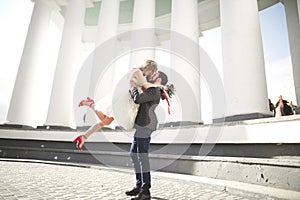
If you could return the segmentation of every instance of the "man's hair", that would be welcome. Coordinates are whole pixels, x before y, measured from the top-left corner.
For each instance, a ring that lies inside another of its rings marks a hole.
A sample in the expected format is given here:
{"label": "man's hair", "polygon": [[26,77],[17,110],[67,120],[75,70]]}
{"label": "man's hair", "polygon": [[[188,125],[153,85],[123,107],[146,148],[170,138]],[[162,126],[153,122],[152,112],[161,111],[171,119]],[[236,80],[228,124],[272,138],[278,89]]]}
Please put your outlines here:
{"label": "man's hair", "polygon": [[158,71],[159,75],[158,78],[161,78],[161,85],[166,85],[168,81],[168,77],[164,72],[160,71]]}

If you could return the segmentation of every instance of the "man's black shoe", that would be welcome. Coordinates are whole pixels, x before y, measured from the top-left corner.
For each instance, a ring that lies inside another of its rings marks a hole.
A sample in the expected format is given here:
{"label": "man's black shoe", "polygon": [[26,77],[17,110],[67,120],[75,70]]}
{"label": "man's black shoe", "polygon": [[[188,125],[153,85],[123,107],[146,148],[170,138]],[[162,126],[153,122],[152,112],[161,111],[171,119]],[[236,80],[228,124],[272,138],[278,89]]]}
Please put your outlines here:
{"label": "man's black shoe", "polygon": [[131,200],[150,200],[151,198],[150,194],[147,194],[142,191],[142,192],[139,193],[137,197],[131,198]]}
{"label": "man's black shoe", "polygon": [[133,190],[127,191],[125,193],[126,195],[131,196],[135,196],[139,194],[141,190],[141,188],[140,187],[136,187],[132,189]]}

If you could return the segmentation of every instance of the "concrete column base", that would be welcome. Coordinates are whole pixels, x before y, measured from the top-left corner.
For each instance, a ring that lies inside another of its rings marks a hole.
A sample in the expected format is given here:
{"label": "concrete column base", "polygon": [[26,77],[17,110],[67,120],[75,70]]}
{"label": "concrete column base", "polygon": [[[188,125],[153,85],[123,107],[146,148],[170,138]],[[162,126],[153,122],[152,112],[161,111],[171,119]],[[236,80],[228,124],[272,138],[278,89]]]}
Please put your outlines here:
{"label": "concrete column base", "polygon": [[37,129],[42,130],[51,130],[66,131],[73,131],[77,129],[70,128],[72,127],[62,126],[48,125],[49,126],[45,125],[43,126],[38,126]]}
{"label": "concrete column base", "polygon": [[28,130],[32,130],[36,129],[34,127],[20,124],[16,124],[4,123],[5,124],[0,124],[0,129],[17,129]]}
{"label": "concrete column base", "polygon": [[226,118],[221,118],[213,119],[213,123],[229,122],[236,121],[241,121],[246,120],[257,119],[264,118],[273,117],[273,114],[272,113],[268,114],[256,113],[251,113],[249,114],[244,114],[229,116],[224,117]]}
{"label": "concrete column base", "polygon": [[170,127],[175,127],[190,126],[196,126],[205,124],[203,122],[203,121],[196,122],[194,121],[178,121],[174,122],[170,122],[161,124],[159,124],[159,128]]}

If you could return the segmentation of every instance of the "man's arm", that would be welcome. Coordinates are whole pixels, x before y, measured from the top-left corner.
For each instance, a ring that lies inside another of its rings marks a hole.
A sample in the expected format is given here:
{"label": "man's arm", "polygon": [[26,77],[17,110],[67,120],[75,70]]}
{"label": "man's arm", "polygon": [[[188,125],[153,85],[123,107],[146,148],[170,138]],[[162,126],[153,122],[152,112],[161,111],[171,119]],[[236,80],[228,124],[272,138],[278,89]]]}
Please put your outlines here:
{"label": "man's arm", "polygon": [[130,94],[133,99],[133,100],[136,104],[140,104],[152,101],[156,101],[160,99],[160,93],[158,89],[154,87],[149,88],[142,93],[140,95],[136,87],[133,88],[132,87],[129,91]]}

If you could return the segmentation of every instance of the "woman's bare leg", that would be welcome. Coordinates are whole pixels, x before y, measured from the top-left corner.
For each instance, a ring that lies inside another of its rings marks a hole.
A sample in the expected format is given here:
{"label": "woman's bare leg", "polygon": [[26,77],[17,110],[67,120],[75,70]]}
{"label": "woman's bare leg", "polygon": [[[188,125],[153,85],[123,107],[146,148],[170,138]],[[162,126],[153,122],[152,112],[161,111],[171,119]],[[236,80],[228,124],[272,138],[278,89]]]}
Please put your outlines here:
{"label": "woman's bare leg", "polygon": [[115,119],[112,117],[108,117],[104,115],[105,117],[102,121],[90,127],[84,135],[87,137],[85,138],[87,138],[95,132],[97,131],[104,126],[106,126],[110,124],[111,124],[111,122]]}
{"label": "woman's bare leg", "polygon": [[101,112],[102,113],[104,117],[102,121],[98,123],[97,123],[89,128],[85,133],[86,134],[82,135],[82,141],[79,145],[78,143],[78,148],[81,149],[83,145],[88,138],[89,137],[94,133],[104,126],[106,126],[110,124],[111,124],[111,123],[114,119],[113,117],[109,117],[105,115]]}
{"label": "woman's bare leg", "polygon": [[106,115],[101,111],[95,109],[95,105],[93,100],[89,98],[86,100],[82,100],[79,105],[80,106],[86,106],[90,107],[101,121],[92,126],[86,131],[84,135],[79,136],[79,140],[77,137],[73,142],[76,142],[77,140],[78,149],[81,150],[84,143],[87,138],[95,132],[97,131],[104,126],[106,126],[110,124],[115,119],[112,117],[110,117]]}
{"label": "woman's bare leg", "polygon": [[102,121],[103,121],[107,118],[109,117],[105,115],[105,113],[104,115],[102,111],[97,110],[93,109],[98,118]]}
{"label": "woman's bare leg", "polygon": [[99,110],[96,110],[94,101],[91,99],[90,101],[88,100],[83,100],[80,102],[80,106],[86,106],[92,109],[100,120],[102,121],[105,120],[105,119],[107,116],[103,114],[103,112]]}

